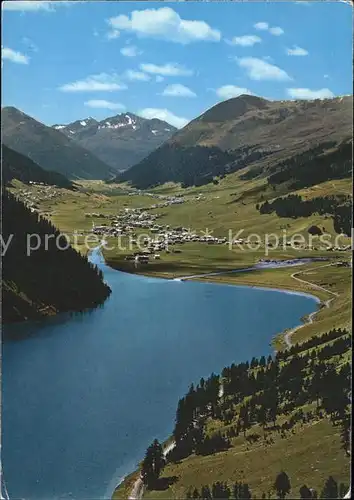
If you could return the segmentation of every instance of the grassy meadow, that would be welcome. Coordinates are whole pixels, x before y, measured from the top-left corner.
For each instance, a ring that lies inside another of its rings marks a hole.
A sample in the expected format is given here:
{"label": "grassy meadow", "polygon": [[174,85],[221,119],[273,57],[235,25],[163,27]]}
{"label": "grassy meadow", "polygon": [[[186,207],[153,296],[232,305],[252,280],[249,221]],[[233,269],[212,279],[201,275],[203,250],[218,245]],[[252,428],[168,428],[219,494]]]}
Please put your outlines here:
{"label": "grassy meadow", "polygon": [[262,493],[271,494],[271,498],[275,498],[273,487],[275,477],[282,470],[286,471],[290,479],[292,488],[289,498],[299,498],[299,489],[304,483],[320,492],[325,480],[330,475],[334,476],[337,482],[342,482],[348,485],[350,474],[350,463],[340,446],[339,430],[334,430],[332,425],[326,420],[320,420],[309,424],[299,425],[294,429],[294,433],[286,438],[286,442],[279,436],[272,434],[274,442],[272,445],[258,444],[248,445],[242,436],[233,439],[233,447],[226,451],[206,456],[193,455],[177,464],[168,464],[162,474],[161,478],[175,478],[175,482],[168,489],[148,491],[143,495],[145,499],[179,499],[184,498],[188,489],[196,487],[200,490],[201,486],[218,481],[225,481],[231,483],[237,481],[247,482],[254,497],[261,498]]}

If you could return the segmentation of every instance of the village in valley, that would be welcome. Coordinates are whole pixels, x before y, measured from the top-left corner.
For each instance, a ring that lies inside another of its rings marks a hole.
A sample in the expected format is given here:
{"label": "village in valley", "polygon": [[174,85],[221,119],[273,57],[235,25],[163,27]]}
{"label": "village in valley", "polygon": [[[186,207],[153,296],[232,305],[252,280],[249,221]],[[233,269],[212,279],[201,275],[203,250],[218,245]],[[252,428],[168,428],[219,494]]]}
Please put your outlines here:
{"label": "village in valley", "polygon": [[[232,237],[228,234],[221,236],[214,236],[212,230],[205,229],[201,231],[182,225],[174,225],[159,223],[164,214],[160,209],[169,208],[192,202],[204,202],[207,198],[204,192],[186,196],[181,193],[167,195],[130,188],[121,187],[120,192],[125,200],[135,198],[140,200],[145,197],[156,200],[156,202],[142,206],[135,206],[135,200],[128,208],[125,203],[117,205],[117,213],[105,213],[100,211],[84,212],[81,216],[86,220],[92,219],[92,226],[74,231],[77,236],[92,234],[101,237],[103,242],[109,239],[118,238],[120,242],[117,248],[121,246],[130,253],[125,253],[124,259],[135,264],[135,266],[148,264],[152,260],[161,260],[166,254],[177,254],[182,252],[181,245],[188,243],[196,243],[210,245],[241,245],[250,243],[249,237]],[[42,216],[47,217],[54,214],[57,202],[65,203],[66,190],[40,182],[31,182],[26,186],[22,185],[16,192],[16,196],[28,206],[32,212],[37,212]],[[340,245],[328,248],[328,252],[348,250],[348,245]],[[292,242],[282,238],[279,242],[283,248],[290,248],[294,246]],[[297,245],[298,250],[313,250],[308,245]],[[265,248],[266,243],[262,240],[261,247]],[[261,259],[260,262],[267,262],[267,259]],[[269,247],[273,246],[269,242]]]}
{"label": "village in valley", "polygon": [[39,182],[29,181],[29,185],[23,185],[16,193],[16,197],[22,201],[32,212],[40,211],[40,203],[47,201],[52,201],[56,199],[61,198],[64,194],[64,190],[52,185],[48,185],[43,182]]}
{"label": "village in valley", "polygon": [[[181,249],[171,249],[170,247],[178,244],[182,244],[190,242],[195,242],[211,244],[223,244],[227,243],[227,237],[219,238],[210,234],[198,235],[197,232],[182,226],[171,227],[168,224],[164,225],[156,222],[161,215],[149,213],[151,209],[178,203],[184,203],[183,198],[176,197],[162,203],[143,208],[126,208],[117,215],[105,216],[103,214],[91,213],[84,214],[87,217],[100,217],[109,218],[111,226],[104,224],[96,225],[93,221],[92,228],[92,232],[103,237],[112,237],[129,236],[130,246],[135,245],[139,248],[144,247],[144,249],[135,252],[131,254],[126,255],[125,260],[133,260],[137,263],[148,263],[151,256],[154,260],[158,260],[162,257],[159,252],[164,251],[167,253],[180,253]],[[144,229],[150,231],[150,237],[145,233],[137,234],[137,229]]]}
{"label": "village in valley", "polygon": [[[154,213],[155,210],[183,204],[190,201],[203,202],[206,197],[202,192],[187,198],[180,193],[173,195],[166,195],[134,189],[127,189],[121,188],[122,195],[130,197],[146,197],[155,199],[156,203],[140,207],[129,207],[121,208],[117,214],[109,214],[101,212],[86,212],[82,215],[87,219],[92,219],[92,227],[88,229],[75,231],[75,236],[83,236],[90,233],[101,237],[103,242],[108,238],[126,238],[127,247],[132,251],[125,256],[125,260],[133,262],[137,265],[142,264],[148,264],[150,260],[160,260],[163,254],[177,254],[183,251],[175,247],[187,243],[194,243],[223,245],[228,244],[228,238],[212,236],[212,231],[207,230],[198,234],[196,230],[182,226],[171,226],[167,224],[159,224],[158,220],[162,217],[163,213]],[[28,206],[32,211],[46,217],[50,215],[41,209],[41,203],[52,202],[54,203],[65,195],[65,190],[42,183],[32,182],[27,186],[16,190],[16,196]],[[244,237],[233,240],[235,244],[245,242]]]}

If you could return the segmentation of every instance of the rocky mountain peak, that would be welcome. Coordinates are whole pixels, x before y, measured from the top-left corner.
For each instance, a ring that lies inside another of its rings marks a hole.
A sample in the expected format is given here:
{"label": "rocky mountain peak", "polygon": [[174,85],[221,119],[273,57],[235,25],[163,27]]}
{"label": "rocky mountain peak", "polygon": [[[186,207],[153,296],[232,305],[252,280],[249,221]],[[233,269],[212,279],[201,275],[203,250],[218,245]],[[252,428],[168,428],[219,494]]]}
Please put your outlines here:
{"label": "rocky mountain peak", "polygon": [[176,128],[166,122],[156,118],[152,119],[147,119],[130,112],[124,112],[104,119],[99,121],[91,117],[76,121],[66,125],[59,124],[52,127],[56,129],[95,154],[109,165],[118,170],[123,170],[139,161],[171,137],[176,130]]}

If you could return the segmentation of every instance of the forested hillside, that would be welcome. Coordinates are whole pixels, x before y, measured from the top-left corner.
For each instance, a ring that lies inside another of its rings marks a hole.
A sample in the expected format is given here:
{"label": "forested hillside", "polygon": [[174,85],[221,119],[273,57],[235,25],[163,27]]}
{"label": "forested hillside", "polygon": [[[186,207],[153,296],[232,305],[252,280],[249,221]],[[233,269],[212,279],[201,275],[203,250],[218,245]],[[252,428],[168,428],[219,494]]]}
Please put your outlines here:
{"label": "forested hillside", "polygon": [[270,202],[266,201],[262,205],[256,204],[261,214],[269,214],[274,212],[280,217],[290,218],[307,217],[317,213],[319,215],[331,215],[333,219],[334,228],[337,233],[343,233],[350,237],[352,225],[352,201],[351,197],[339,196],[335,196],[319,197],[308,200],[303,200],[301,196],[297,195],[288,195],[290,196],[277,198]]}
{"label": "forested hillside", "polygon": [[[191,385],[188,392],[178,403],[173,438],[174,446],[165,456],[157,439],[148,448],[141,466],[141,476],[146,488],[144,498],[191,498],[207,500],[221,499],[281,498],[342,498],[348,491],[349,475],[336,467],[336,460],[344,464],[349,463],[350,431],[350,366],[348,357],[351,346],[351,334],[348,330],[334,329],[326,333],[271,356],[265,356],[225,367],[220,375],[213,374],[207,379],[202,378],[197,385]],[[326,461],[326,451],[322,448],[324,457],[314,454],[314,450],[321,447],[321,443],[306,441],[306,436],[316,430],[328,438],[331,427],[336,436],[336,447],[331,448],[330,460]],[[264,458],[265,464],[258,463],[257,453]],[[288,444],[296,441],[295,450]],[[338,472],[344,482],[338,481]]]}
{"label": "forested hillside", "polygon": [[335,179],[350,178],[352,174],[352,162],[353,144],[351,139],[338,144],[334,142],[326,142],[273,166],[269,170],[270,174],[268,181],[270,185],[278,185],[282,183],[288,183],[288,187],[292,189],[298,189],[318,184],[325,181]]}
{"label": "forested hillside", "polygon": [[227,169],[232,170],[236,170],[236,166],[232,166],[237,157],[231,153],[222,151],[219,147],[204,147],[200,146],[184,148],[176,145],[171,148],[169,145],[163,145],[140,163],[118,176],[119,182],[131,181],[133,185],[142,188],[146,188],[164,183],[170,181],[178,183],[179,182],[185,187],[192,185],[198,186],[212,182],[214,177],[223,175]]}
{"label": "forested hillside", "polygon": [[[110,293],[110,289],[103,281],[102,273],[83,256],[76,252],[72,247],[67,245],[67,241],[49,221],[33,213],[5,190],[2,198],[2,235],[5,245],[9,244],[2,260],[2,278],[3,282],[2,297],[2,319],[5,323],[27,319],[33,319],[66,311],[81,311],[101,305]],[[31,245],[34,250],[28,254],[27,237],[32,234],[39,236],[31,238]]]}
{"label": "forested hillside", "polygon": [[25,183],[34,182],[47,184],[69,189],[73,188],[73,184],[64,175],[51,171],[46,171],[30,159],[23,155],[4,145],[2,147],[2,176],[4,184],[6,185],[14,179],[20,180]]}

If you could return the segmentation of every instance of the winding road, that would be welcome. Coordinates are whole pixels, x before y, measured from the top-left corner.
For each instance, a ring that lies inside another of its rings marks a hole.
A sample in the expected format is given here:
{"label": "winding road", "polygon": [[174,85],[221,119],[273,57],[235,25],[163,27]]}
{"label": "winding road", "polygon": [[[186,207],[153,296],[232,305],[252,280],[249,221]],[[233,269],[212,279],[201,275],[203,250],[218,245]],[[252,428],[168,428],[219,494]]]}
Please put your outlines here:
{"label": "winding road", "polygon": [[[333,296],[324,302],[323,303],[326,308],[328,308],[330,304],[335,298],[339,296],[338,292],[333,292],[321,286],[300,278],[296,276],[303,273],[310,272],[312,270],[316,270],[320,268],[327,267],[334,265],[335,263],[325,264],[325,265],[303,271],[299,271],[291,274],[292,278],[300,282],[311,286],[312,288],[324,291]],[[291,338],[294,334],[294,333],[307,324],[312,324],[314,316],[319,313],[319,309],[309,314],[305,322],[301,324],[287,332],[284,336],[284,342],[289,349],[292,345]]]}
{"label": "winding road", "polygon": [[[262,270],[269,269],[275,269],[287,267],[292,267],[306,264],[314,261],[319,259],[313,258],[302,258],[296,259],[282,261],[264,262],[259,262],[249,267],[229,270],[226,270],[204,273],[205,274],[191,275],[173,278],[173,281],[184,281],[188,280],[220,275],[240,273],[248,271]],[[323,260],[322,258],[319,260]]]}

